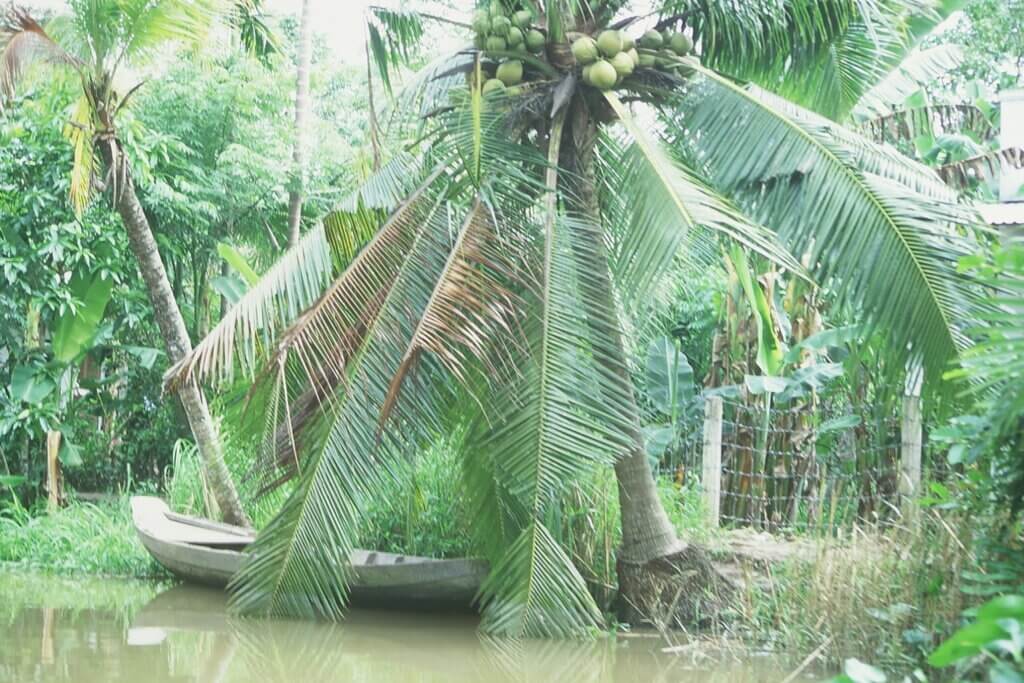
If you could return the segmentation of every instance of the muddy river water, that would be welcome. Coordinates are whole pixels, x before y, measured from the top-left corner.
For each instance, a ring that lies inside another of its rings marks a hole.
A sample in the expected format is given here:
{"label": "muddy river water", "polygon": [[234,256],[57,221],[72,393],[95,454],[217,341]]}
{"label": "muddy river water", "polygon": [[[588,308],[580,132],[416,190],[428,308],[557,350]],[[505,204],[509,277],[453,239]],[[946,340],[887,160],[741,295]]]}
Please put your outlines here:
{"label": "muddy river water", "polygon": [[0,572],[0,682],[71,681],[82,683],[126,681],[142,683],[247,681],[312,683],[323,681],[455,682],[460,681],[658,681],[746,683],[783,680],[789,670],[767,657],[718,654],[713,657],[651,637],[603,638],[586,642],[501,641],[481,635],[473,616],[408,614],[394,611],[353,611],[342,624],[242,619],[227,614],[222,592],[186,586],[114,580],[70,580]]}

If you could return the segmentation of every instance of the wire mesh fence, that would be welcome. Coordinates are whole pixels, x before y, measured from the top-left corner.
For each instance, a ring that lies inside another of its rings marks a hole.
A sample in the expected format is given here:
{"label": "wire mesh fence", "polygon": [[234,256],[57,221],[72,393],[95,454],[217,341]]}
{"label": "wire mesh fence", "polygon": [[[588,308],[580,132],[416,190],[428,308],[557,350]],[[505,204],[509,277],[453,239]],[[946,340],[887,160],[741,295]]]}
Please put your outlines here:
{"label": "wire mesh fence", "polygon": [[679,444],[661,464],[661,473],[671,475],[678,483],[701,472],[706,458],[719,458],[720,480],[709,485],[718,489],[718,501],[715,523],[736,527],[748,527],[773,532],[830,534],[854,524],[885,523],[899,519],[905,486],[901,486],[903,441],[901,437],[901,416],[896,408],[856,411],[847,406],[804,405],[794,408],[723,399],[720,424],[710,426],[720,431],[720,440],[707,442],[707,424],[698,420],[684,431]]}

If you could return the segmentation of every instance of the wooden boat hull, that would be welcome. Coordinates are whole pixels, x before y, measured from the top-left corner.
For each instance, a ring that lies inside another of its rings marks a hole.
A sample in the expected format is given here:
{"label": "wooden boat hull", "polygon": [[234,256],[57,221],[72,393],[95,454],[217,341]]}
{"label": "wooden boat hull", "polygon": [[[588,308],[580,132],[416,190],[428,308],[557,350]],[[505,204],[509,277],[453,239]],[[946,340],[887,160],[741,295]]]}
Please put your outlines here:
{"label": "wooden boat hull", "polygon": [[[488,569],[486,561],[471,559],[452,559],[442,560],[355,549],[350,558],[354,576],[350,586],[352,603],[362,605],[381,605],[415,609],[470,609]],[[243,550],[254,538],[247,530],[173,514],[161,499],[135,496],[132,500],[133,516],[138,536],[149,553],[174,575],[186,581],[223,588],[240,567],[244,559]],[[198,531],[189,531],[193,524]]]}

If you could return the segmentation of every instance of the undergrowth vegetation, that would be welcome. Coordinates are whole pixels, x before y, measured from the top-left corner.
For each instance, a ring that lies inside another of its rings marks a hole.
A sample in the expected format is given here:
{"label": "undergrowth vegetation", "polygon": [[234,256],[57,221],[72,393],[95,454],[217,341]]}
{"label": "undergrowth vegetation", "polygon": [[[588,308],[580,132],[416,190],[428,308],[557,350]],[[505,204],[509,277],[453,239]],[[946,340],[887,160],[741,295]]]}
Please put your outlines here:
{"label": "undergrowth vegetation", "polygon": [[961,591],[964,573],[978,570],[977,560],[968,549],[970,542],[967,521],[963,516],[943,516],[935,512],[925,517],[917,528],[856,527],[834,539],[820,541],[807,558],[789,560],[767,574],[762,583],[742,597],[742,613],[751,637],[779,650],[798,653],[817,652],[832,664],[852,658],[884,664],[895,671],[913,667],[955,630],[961,612],[970,605],[969,596]]}
{"label": "undergrowth vegetation", "polygon": [[145,578],[169,576],[144,549],[135,534],[127,497],[108,503],[75,502],[53,514],[32,514],[23,508],[0,509],[0,568],[69,575],[92,575]]}

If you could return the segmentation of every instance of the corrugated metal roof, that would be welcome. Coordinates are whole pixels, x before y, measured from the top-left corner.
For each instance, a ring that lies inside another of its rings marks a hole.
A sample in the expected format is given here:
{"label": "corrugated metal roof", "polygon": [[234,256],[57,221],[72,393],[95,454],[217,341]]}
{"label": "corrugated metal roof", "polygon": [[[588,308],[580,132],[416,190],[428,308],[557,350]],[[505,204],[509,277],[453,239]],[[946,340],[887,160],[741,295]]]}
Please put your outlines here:
{"label": "corrugated metal roof", "polygon": [[992,225],[1024,225],[1024,202],[1014,202],[1012,203],[1006,203],[979,205],[977,207],[983,219],[988,223]]}

